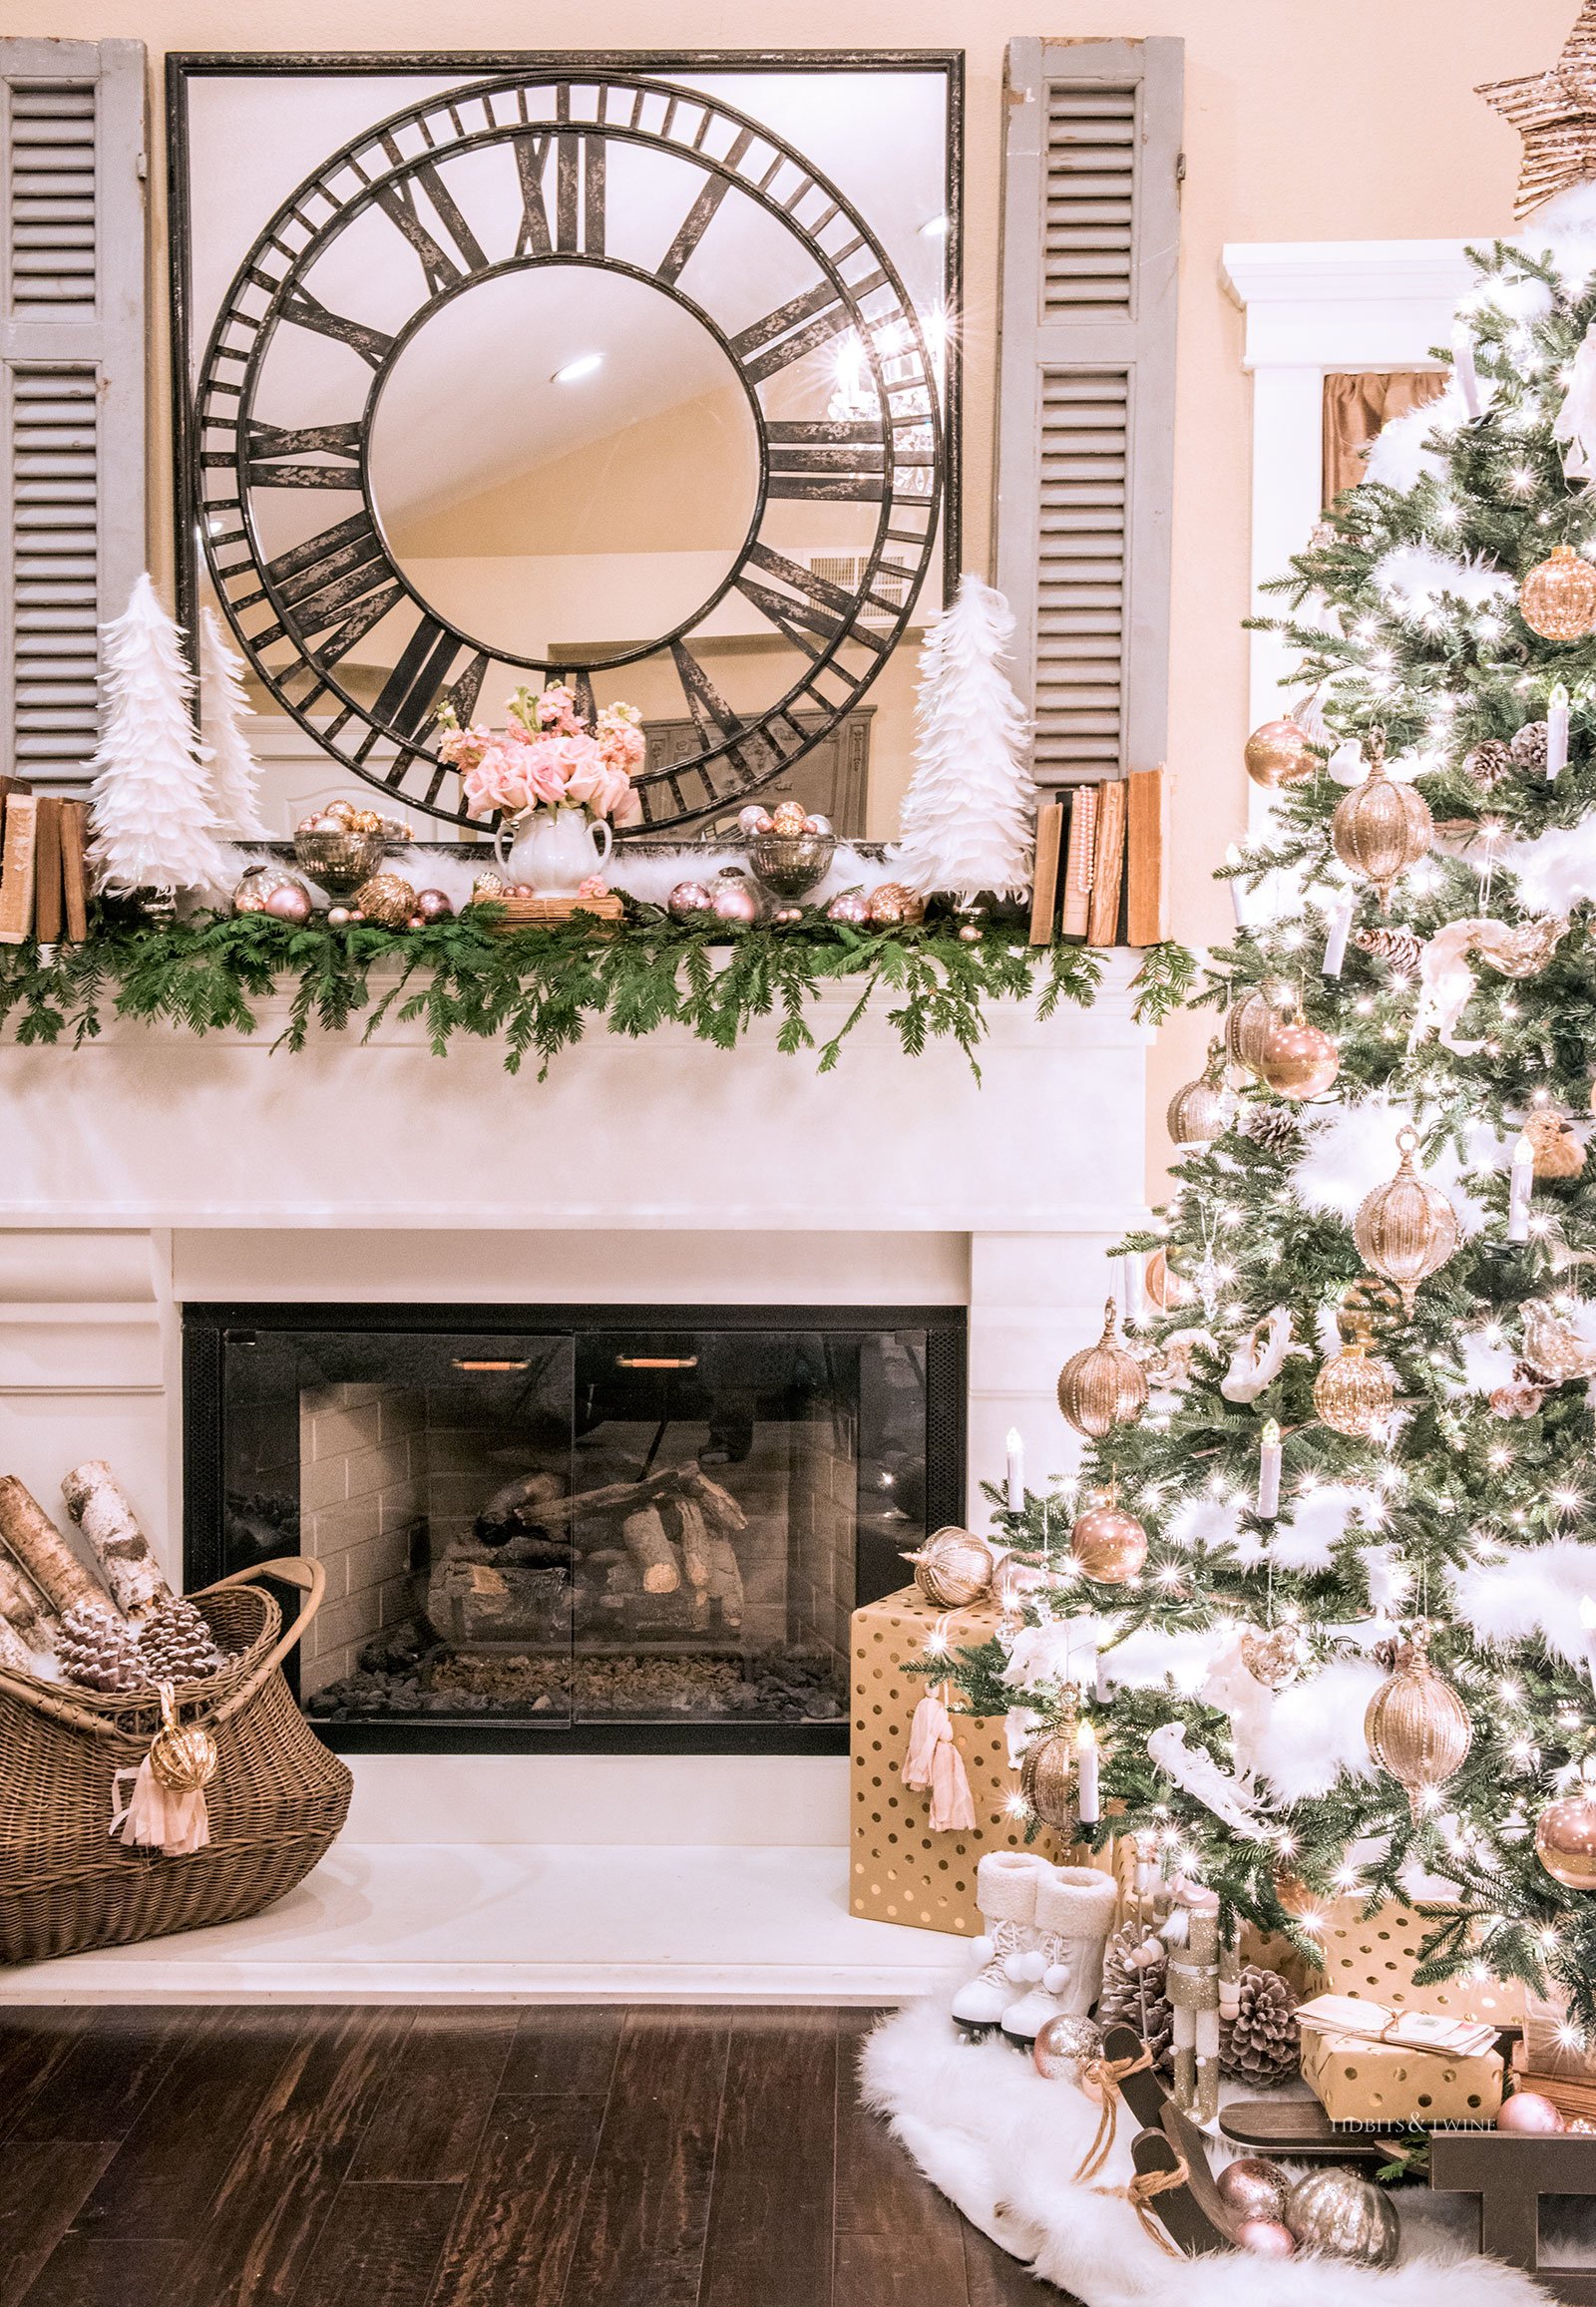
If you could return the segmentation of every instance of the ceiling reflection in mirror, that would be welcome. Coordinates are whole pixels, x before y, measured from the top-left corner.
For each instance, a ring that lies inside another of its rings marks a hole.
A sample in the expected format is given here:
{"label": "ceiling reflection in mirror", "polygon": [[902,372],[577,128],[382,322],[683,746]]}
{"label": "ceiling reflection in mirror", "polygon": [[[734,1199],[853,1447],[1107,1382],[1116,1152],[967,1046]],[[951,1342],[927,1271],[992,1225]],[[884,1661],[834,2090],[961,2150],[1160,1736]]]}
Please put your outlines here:
{"label": "ceiling reflection in mirror", "polygon": [[[848,715],[940,604],[947,570],[946,419],[958,376],[950,329],[952,80],[947,70],[439,75],[197,72],[187,81],[190,229],[187,366],[193,394],[186,545],[200,538],[203,592],[228,614],[272,718],[287,719],[341,765],[441,818],[462,814],[454,777],[436,755],[439,709],[497,724],[517,687],[561,676],[590,704],[635,703],[651,735],[641,790],[645,830],[700,820],[777,781]],[[889,677],[877,691],[873,741],[884,765],[908,749],[906,682]]]}

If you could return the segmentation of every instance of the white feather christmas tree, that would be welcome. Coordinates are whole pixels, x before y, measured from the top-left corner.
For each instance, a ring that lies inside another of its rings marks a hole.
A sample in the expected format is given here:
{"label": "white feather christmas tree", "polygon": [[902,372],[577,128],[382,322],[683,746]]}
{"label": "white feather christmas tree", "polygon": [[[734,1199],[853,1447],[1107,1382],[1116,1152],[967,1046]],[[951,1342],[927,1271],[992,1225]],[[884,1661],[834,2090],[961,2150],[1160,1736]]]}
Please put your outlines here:
{"label": "white feather christmas tree", "polygon": [[139,578],[125,613],[102,627],[106,720],[100,744],[91,762],[94,834],[89,853],[100,888],[112,895],[213,889],[228,880],[227,863],[214,837],[214,821],[188,703],[195,684],[182,652],[178,628],[161,604],[148,574]]}
{"label": "white feather christmas tree", "polygon": [[932,626],[921,656],[916,767],[902,810],[902,839],[893,864],[901,879],[922,893],[949,892],[968,902],[980,891],[1020,896],[1031,884],[1036,798],[1028,763],[1030,725],[1005,672],[1015,620],[1002,594],[967,572],[952,604]]}
{"label": "white feather christmas tree", "polygon": [[254,715],[242,683],[243,660],[229,647],[215,609],[206,603],[200,612],[200,758],[208,774],[212,804],[219,827],[232,839],[253,840],[269,839],[269,830],[261,820],[259,802],[260,769],[251,752],[242,724]]}

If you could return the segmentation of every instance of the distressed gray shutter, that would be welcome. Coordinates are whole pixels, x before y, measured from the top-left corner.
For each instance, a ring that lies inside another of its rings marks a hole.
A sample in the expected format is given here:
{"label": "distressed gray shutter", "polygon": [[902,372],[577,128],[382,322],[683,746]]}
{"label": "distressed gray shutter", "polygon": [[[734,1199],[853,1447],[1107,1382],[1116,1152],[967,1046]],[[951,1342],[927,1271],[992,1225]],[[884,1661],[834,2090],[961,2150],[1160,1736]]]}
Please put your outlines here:
{"label": "distressed gray shutter", "polygon": [[1155,766],[1165,758],[1183,42],[1159,40],[1062,43],[1017,38],[1008,46],[996,577],[1017,614],[1017,685],[1033,706],[1037,781],[1050,787]]}
{"label": "distressed gray shutter", "polygon": [[0,163],[6,244],[0,264],[0,411],[6,447],[0,519],[0,770],[55,785],[78,781],[98,739],[98,622],[120,612],[145,562],[146,159],[145,50],[140,42],[0,40]]}

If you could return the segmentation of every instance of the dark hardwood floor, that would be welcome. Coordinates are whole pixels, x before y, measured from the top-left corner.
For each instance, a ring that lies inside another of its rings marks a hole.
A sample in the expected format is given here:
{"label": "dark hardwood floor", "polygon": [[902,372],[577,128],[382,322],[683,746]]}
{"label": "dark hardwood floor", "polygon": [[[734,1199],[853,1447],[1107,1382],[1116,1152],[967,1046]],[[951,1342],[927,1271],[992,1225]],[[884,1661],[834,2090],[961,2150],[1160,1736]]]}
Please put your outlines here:
{"label": "dark hardwood floor", "polygon": [[548,2008],[523,2010],[246,2009],[0,2011],[0,2307],[1010,2307],[1054,2298],[957,2215],[857,2101],[853,2060],[870,2016],[852,2011]]}

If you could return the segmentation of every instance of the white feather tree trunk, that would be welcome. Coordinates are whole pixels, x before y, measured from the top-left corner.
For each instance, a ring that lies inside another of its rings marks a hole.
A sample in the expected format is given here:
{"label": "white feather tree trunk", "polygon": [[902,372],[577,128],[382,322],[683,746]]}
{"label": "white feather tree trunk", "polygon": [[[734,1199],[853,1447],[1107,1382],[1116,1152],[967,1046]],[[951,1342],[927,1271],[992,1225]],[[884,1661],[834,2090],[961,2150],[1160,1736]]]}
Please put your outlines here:
{"label": "white feather tree trunk", "polygon": [[260,815],[259,795],[260,767],[251,754],[243,723],[254,715],[242,683],[243,661],[229,646],[214,608],[206,603],[200,613],[200,758],[207,771],[214,814],[221,829],[232,839],[261,840],[271,837]]}
{"label": "white feather tree trunk", "polygon": [[91,762],[94,833],[89,853],[99,887],[110,895],[214,889],[228,879],[226,861],[213,834],[215,825],[189,705],[195,682],[183,655],[178,628],[160,602],[148,573],[139,578],[125,613],[102,627],[105,694],[108,711],[101,742]]}
{"label": "white feather tree trunk", "polygon": [[899,876],[917,891],[953,893],[964,903],[984,891],[1020,897],[1032,880],[1036,795],[1028,763],[1030,723],[1003,669],[1009,656],[1015,619],[1003,596],[973,574],[964,575],[953,602],[932,627],[921,655],[916,768],[902,808],[902,840],[894,861]]}

